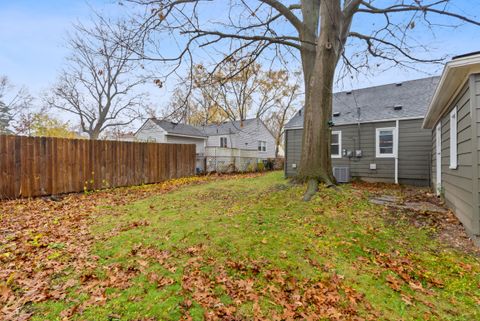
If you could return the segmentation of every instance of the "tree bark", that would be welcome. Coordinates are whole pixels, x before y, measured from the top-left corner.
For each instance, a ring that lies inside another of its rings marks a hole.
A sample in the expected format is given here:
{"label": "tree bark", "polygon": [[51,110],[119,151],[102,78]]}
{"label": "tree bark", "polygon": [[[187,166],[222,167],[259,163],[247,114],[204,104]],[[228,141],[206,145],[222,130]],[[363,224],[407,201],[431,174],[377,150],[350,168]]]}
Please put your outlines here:
{"label": "tree bark", "polygon": [[304,122],[301,160],[298,175],[299,180],[308,181],[307,190],[304,196],[304,200],[309,201],[318,189],[318,183],[324,183],[330,186],[335,184],[331,166],[331,153],[330,149],[331,137],[331,129],[329,124],[332,114],[332,94],[336,66],[342,49],[340,34],[341,30],[340,26],[342,17],[340,1],[336,0],[322,0],[320,6],[320,34],[318,38],[313,67],[307,72],[308,64],[304,64],[304,71],[308,81],[305,85],[306,98],[304,112]]}

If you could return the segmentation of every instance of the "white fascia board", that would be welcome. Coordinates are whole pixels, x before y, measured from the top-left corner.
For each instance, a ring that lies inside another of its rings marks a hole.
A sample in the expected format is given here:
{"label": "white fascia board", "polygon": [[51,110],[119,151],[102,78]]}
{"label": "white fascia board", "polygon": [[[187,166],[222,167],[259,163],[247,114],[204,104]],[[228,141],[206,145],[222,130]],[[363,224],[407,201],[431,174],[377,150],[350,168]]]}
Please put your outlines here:
{"label": "white fascia board", "polygon": [[189,138],[202,139],[206,140],[207,138],[208,137],[202,136],[185,135],[173,133],[169,133],[167,132],[166,136],[173,136],[184,137]]}
{"label": "white fascia board", "polygon": [[438,121],[443,115],[456,97],[458,93],[468,80],[469,76],[476,73],[480,73],[480,54],[470,56],[453,60],[446,64],[439,83],[434,94],[426,114],[422,127],[428,129],[432,129]]}
{"label": "white fascia board", "polygon": [[[386,119],[372,120],[364,121],[360,121],[360,123],[361,124],[373,123],[390,122],[400,121],[413,120],[423,119],[425,117],[421,116],[415,116],[413,117],[394,118]],[[336,127],[342,126],[351,125],[357,125],[359,122],[352,122],[348,123],[343,123],[337,124],[332,127],[333,131]],[[291,130],[303,129],[303,126],[295,126],[297,127],[293,127],[285,128],[284,131]]]}

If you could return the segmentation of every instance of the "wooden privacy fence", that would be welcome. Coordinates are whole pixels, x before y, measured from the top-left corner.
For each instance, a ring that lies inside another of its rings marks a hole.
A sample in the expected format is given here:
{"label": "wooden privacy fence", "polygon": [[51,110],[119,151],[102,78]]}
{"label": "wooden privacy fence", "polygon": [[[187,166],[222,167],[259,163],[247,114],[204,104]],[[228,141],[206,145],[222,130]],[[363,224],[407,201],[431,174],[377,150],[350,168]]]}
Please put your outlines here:
{"label": "wooden privacy fence", "polygon": [[112,187],[127,186],[161,182],[167,179],[187,176],[195,174],[195,145],[128,142],[55,138],[0,135],[0,199],[49,195]]}

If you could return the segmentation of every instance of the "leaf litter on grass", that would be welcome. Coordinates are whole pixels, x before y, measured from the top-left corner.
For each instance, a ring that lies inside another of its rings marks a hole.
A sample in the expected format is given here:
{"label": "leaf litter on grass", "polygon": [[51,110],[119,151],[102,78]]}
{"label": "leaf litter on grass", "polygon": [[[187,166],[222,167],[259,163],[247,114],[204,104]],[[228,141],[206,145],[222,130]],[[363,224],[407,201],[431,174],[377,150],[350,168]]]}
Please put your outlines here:
{"label": "leaf litter on grass", "polygon": [[[95,274],[98,267],[98,258],[91,255],[90,251],[93,244],[99,240],[99,236],[93,235],[90,230],[92,223],[99,214],[99,207],[118,207],[137,200],[172,191],[184,185],[198,184],[220,179],[237,179],[241,177],[255,177],[260,174],[253,173],[240,175],[224,175],[198,176],[169,180],[162,183],[147,185],[52,197],[0,201],[0,318],[8,320],[19,320],[28,319],[34,312],[29,308],[32,304],[50,300],[63,300],[72,288],[80,287],[79,292],[88,292],[93,298],[85,302],[83,306],[105,302],[104,289],[111,286],[122,289],[128,285],[128,281],[133,275],[135,271],[123,271],[117,266],[108,267],[107,280],[99,280]],[[146,222],[135,222],[123,229],[130,229],[147,224]],[[68,278],[73,275],[82,275],[80,283]],[[74,305],[69,314],[78,310],[78,305]],[[67,311],[64,316],[69,316]]]}

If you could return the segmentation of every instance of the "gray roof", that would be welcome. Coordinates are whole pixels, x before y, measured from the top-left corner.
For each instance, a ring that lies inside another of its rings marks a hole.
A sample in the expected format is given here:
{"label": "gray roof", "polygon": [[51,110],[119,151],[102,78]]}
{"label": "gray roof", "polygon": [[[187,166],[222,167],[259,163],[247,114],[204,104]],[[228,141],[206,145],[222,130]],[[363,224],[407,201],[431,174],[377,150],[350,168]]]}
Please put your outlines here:
{"label": "gray roof", "polygon": [[235,134],[241,131],[243,127],[248,125],[253,122],[258,121],[257,117],[252,119],[247,119],[243,121],[243,126],[240,121],[232,121],[224,122],[220,124],[215,124],[203,126],[198,126],[199,130],[203,132],[206,136]]}
{"label": "gray roof", "polygon": [[195,127],[187,124],[177,123],[172,122],[165,120],[160,120],[154,118],[150,119],[167,132],[167,134],[174,135],[194,136],[201,137],[206,137],[206,135],[201,131]]}
{"label": "gray roof", "polygon": [[[425,117],[429,104],[440,79],[440,77],[432,77],[397,83],[371,87],[350,91],[335,93],[333,99],[333,113],[340,113],[332,119],[335,125],[350,124],[359,122],[367,122],[391,119],[412,118],[416,117],[420,118]],[[303,127],[303,113],[301,109],[286,125],[285,128],[299,128]],[[394,106],[401,106],[401,109],[395,111]],[[358,107],[360,111],[358,114]]]}

